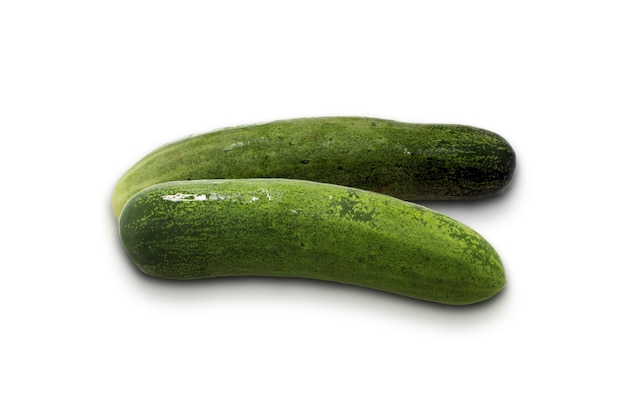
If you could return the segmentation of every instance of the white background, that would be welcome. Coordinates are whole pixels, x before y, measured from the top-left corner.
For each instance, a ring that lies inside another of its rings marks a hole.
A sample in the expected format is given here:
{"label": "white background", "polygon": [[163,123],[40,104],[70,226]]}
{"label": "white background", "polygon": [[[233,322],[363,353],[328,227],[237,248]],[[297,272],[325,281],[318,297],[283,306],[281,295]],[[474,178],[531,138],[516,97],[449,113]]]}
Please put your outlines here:
{"label": "white background", "polygon": [[[623,416],[626,367],[624,333],[626,278],[623,265],[625,228],[623,215],[625,116],[624,12],[617,1],[315,1],[244,1],[212,2],[116,1],[5,1],[0,4],[0,118],[2,193],[2,263],[0,299],[0,415],[8,416],[335,416],[572,415]],[[508,270],[508,288],[493,300],[471,307],[446,307],[353,287],[305,280],[243,279],[180,283],[147,278],[129,262],[121,246],[109,201],[114,182],[138,159],[163,143],[222,127],[296,117],[333,115],[371,116],[418,123],[461,123],[487,128],[507,138],[517,151],[519,167],[512,188],[501,197],[474,203],[427,203],[475,228],[497,248]]]}

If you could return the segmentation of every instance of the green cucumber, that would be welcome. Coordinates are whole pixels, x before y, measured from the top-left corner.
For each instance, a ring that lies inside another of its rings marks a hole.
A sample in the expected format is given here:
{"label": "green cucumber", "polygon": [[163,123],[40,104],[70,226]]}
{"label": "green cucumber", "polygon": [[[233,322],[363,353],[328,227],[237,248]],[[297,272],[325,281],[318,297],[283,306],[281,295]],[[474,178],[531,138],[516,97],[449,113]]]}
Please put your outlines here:
{"label": "green cucumber", "polygon": [[148,186],[168,181],[225,178],[289,178],[344,185],[391,195],[406,200],[434,200],[476,199],[494,195],[504,189],[512,179],[515,167],[515,153],[506,140],[494,133],[471,126],[431,124],[412,124],[386,120],[358,117],[328,117],[295,119],[224,129],[185,139],[166,145],[147,155],[123,175],[115,187],[112,200],[114,212],[118,216],[123,205],[133,194]]}
{"label": "green cucumber", "polygon": [[419,205],[382,194],[344,186],[299,180],[254,178],[248,179],[180,181],[157,184],[138,192],[125,204],[119,220],[120,235],[126,251],[138,268],[151,276],[183,280],[215,277],[254,276],[302,277],[351,284],[444,304],[469,304],[488,299],[502,289],[505,283],[504,268],[496,251],[483,237],[458,221]]}

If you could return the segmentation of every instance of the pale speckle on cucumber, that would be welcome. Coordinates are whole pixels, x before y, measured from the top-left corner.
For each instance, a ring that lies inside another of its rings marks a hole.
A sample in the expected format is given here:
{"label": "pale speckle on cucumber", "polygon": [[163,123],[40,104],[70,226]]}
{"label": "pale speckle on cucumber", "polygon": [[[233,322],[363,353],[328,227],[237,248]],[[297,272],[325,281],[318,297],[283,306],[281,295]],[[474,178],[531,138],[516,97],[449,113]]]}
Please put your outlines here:
{"label": "pale speckle on cucumber", "polygon": [[202,194],[201,195],[195,194],[186,194],[178,193],[174,195],[165,195],[161,197],[165,200],[174,201],[202,201],[207,199],[206,195]]}

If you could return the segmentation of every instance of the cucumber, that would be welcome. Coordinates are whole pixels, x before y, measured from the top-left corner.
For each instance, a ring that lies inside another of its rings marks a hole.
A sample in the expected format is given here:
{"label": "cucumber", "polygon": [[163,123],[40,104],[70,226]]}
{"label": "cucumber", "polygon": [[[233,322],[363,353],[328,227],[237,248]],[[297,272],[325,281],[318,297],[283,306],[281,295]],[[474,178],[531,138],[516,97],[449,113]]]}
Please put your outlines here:
{"label": "cucumber", "polygon": [[474,127],[457,125],[411,124],[387,120],[358,117],[327,117],[295,119],[224,129],[185,139],[166,145],[147,155],[123,175],[115,187],[112,200],[114,214],[118,216],[123,205],[133,194],[148,186],[168,181],[225,178],[289,178],[344,185],[386,194],[407,200],[438,200],[477,199],[493,195],[503,190],[512,179],[515,167],[515,153],[507,141],[495,133]]}
{"label": "cucumber", "polygon": [[505,275],[502,263],[494,248],[475,231],[455,220],[417,204],[369,191],[337,185],[300,180],[255,178],[245,179],[179,181],[157,184],[135,194],[124,206],[119,222],[119,232],[126,251],[139,269],[154,277],[188,280],[216,277],[255,276],[298,277],[331,281],[365,287],[444,304],[471,304],[490,298],[505,286]]}

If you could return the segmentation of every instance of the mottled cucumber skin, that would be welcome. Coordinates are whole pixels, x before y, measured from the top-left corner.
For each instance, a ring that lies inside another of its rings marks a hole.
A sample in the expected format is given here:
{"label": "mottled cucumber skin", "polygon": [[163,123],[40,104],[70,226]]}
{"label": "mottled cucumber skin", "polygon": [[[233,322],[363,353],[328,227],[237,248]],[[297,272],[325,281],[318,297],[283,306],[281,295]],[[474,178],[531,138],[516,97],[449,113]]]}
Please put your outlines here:
{"label": "mottled cucumber skin", "polygon": [[447,304],[471,304],[490,298],[505,286],[505,274],[500,258],[492,246],[476,232],[456,220],[416,204],[373,192],[336,185],[289,179],[235,179],[231,180],[203,180],[162,183],[146,188],[132,197],[123,208],[119,222],[121,239],[131,259],[143,272],[156,277],[178,279],[245,276],[301,277],[332,281],[377,289],[414,298]]}
{"label": "mottled cucumber skin", "polygon": [[507,141],[495,133],[474,127],[457,125],[415,124],[361,117],[327,117],[295,119],[224,129],[185,139],[164,146],[147,155],[123,175],[116,186],[113,195],[113,210],[118,217],[123,204],[134,194],[147,186],[167,181],[224,178],[281,178],[298,179],[343,185],[383,193],[407,200],[470,200],[494,195],[505,189],[513,177],[515,166],[515,153]]}

